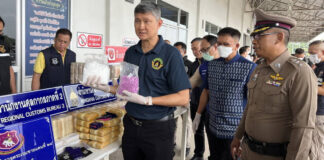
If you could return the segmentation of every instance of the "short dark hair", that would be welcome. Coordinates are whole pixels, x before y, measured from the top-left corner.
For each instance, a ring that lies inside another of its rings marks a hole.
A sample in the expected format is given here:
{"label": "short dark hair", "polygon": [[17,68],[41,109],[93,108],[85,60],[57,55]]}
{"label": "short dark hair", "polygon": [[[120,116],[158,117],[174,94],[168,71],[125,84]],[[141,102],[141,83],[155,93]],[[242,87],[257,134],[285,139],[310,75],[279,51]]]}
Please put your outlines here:
{"label": "short dark hair", "polygon": [[3,27],[5,27],[5,23],[1,16],[0,17],[0,23],[1,21],[3,23]]}
{"label": "short dark hair", "polygon": [[320,40],[317,40],[312,42],[309,44],[309,46],[318,45],[324,42]]}
{"label": "short dark hair", "polygon": [[142,2],[135,7],[134,14],[141,13],[143,14],[148,13],[152,13],[158,21],[161,17],[161,11],[160,7],[156,4],[152,2],[146,1],[144,1]]}
{"label": "short dark hair", "polygon": [[230,27],[226,27],[222,29],[217,33],[218,37],[221,36],[228,35],[234,38],[237,38],[239,40],[241,36],[241,33],[236,29]]}
{"label": "short dark hair", "polygon": [[203,39],[201,37],[197,37],[195,38],[190,42],[193,43],[197,41],[201,41]]}
{"label": "short dark hair", "polygon": [[56,38],[57,38],[59,34],[68,35],[70,36],[70,41],[72,39],[72,35],[71,31],[65,28],[59,28],[61,29],[57,30],[55,37]]}
{"label": "short dark hair", "polygon": [[177,42],[173,45],[176,47],[177,46],[181,46],[182,49],[186,50],[187,48],[186,44],[182,42]]}
{"label": "short dark hair", "polygon": [[304,54],[304,50],[302,48],[298,48],[295,50],[295,54]]}
{"label": "short dark hair", "polygon": [[244,46],[239,49],[239,54],[244,54],[242,53],[246,52],[249,47],[250,46]]}
{"label": "short dark hair", "polygon": [[213,45],[217,43],[217,37],[212,35],[207,35],[202,38],[204,39],[210,43],[210,45]]}

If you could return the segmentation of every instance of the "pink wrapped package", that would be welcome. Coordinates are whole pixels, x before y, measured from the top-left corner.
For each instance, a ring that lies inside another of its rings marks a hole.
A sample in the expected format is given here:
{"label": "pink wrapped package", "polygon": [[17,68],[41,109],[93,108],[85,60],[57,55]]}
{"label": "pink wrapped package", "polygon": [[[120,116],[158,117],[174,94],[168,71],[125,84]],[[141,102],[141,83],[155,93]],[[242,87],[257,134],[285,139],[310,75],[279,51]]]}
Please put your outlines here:
{"label": "pink wrapped package", "polygon": [[118,94],[122,95],[124,90],[126,90],[133,93],[138,93],[139,87],[139,81],[138,77],[132,76],[121,76],[120,81],[119,87],[118,90]]}
{"label": "pink wrapped package", "polygon": [[126,90],[132,93],[138,93],[139,89],[139,85],[138,70],[139,67],[136,65],[125,62],[122,62],[121,64],[120,81],[119,86],[117,90],[117,95],[124,95],[122,91]]}

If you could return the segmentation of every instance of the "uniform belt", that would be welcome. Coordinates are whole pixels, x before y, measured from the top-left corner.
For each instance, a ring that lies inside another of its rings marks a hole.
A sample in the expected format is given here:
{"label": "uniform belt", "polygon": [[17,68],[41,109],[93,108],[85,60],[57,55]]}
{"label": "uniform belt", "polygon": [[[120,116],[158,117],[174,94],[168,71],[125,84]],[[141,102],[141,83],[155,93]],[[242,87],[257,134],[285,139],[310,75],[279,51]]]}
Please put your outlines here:
{"label": "uniform belt", "polygon": [[244,137],[243,141],[248,145],[251,150],[257,153],[264,155],[279,157],[285,157],[287,152],[287,147],[289,142],[281,143],[271,143],[263,142],[256,140],[252,137],[250,136],[246,133],[244,133]]}
{"label": "uniform belt", "polygon": [[163,122],[168,121],[172,119],[174,119],[174,114],[172,114],[174,113],[170,114],[160,119],[152,120],[148,120],[140,119],[133,117],[128,114],[125,115],[132,121],[134,125],[141,126],[144,124],[148,124],[154,122],[152,123],[157,122]]}

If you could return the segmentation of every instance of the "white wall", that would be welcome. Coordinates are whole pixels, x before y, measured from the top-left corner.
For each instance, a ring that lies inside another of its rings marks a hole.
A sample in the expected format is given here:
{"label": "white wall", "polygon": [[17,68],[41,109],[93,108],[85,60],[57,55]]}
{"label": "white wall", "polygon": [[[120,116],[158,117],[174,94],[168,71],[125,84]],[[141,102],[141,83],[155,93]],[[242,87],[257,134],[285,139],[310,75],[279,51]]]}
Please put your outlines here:
{"label": "white wall", "polygon": [[139,2],[140,4],[140,0],[134,0],[134,4],[127,2],[124,0],[107,0],[106,8],[107,10],[107,26],[106,30],[107,34],[106,35],[108,39],[107,40],[106,44],[109,45],[114,45],[121,46],[124,38],[129,38],[138,40],[138,39],[135,33],[134,26],[134,9]]}
{"label": "white wall", "polygon": [[188,13],[188,28],[187,41],[183,42],[187,44],[187,54],[189,59],[193,61],[195,58],[191,50],[191,46],[190,44],[191,40],[198,36],[199,36],[196,31],[197,25],[196,26],[197,22],[198,15],[197,8],[198,10],[197,0],[165,0],[163,1],[178,8]]}
{"label": "white wall", "polygon": [[222,27],[222,28],[227,26],[226,22],[227,16],[227,12],[228,0],[200,0],[200,22],[199,20],[200,26],[199,31],[199,35],[204,36],[205,32],[205,21],[203,26],[202,24],[202,20],[207,21],[215,25]]}
{"label": "white wall", "polygon": [[[108,17],[106,13],[106,6],[107,0],[97,0],[93,1],[87,0],[71,0],[71,21],[70,28],[72,32],[73,36],[71,42],[70,49],[77,53],[76,60],[78,62],[84,62],[88,54],[104,54],[104,48],[106,41],[107,37],[106,32],[106,21]],[[83,32],[90,33],[99,34],[103,35],[103,40],[102,49],[77,48],[77,32]]]}

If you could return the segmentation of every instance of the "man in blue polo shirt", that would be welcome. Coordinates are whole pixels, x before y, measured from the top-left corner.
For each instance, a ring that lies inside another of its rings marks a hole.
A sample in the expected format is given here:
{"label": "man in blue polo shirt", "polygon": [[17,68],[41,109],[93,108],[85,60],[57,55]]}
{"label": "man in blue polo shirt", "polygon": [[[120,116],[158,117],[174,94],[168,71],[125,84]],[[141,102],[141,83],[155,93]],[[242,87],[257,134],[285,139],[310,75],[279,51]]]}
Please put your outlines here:
{"label": "man in blue polo shirt", "polygon": [[[135,20],[134,24],[136,33],[140,40],[137,44],[129,48],[126,53],[123,61],[139,66],[139,90],[138,94],[132,93],[125,91],[123,98],[128,101],[125,107],[127,112],[123,122],[125,130],[122,140],[122,147],[123,155],[125,160],[172,160],[173,143],[175,128],[175,121],[173,115],[176,106],[186,106],[189,102],[189,94],[190,84],[184,68],[182,58],[178,50],[172,46],[164,42],[162,36],[158,36],[158,31],[162,24],[160,8],[156,4],[149,2],[143,2],[136,6],[134,13],[135,15]],[[115,88],[96,83],[94,79],[87,80],[86,85],[95,86],[95,87],[108,92],[115,92]]]}
{"label": "man in blue polo shirt", "polygon": [[[193,124],[199,124],[201,114],[204,110],[208,102],[209,107],[207,111],[209,116],[207,131],[211,134],[208,137],[209,145],[213,145],[213,150],[210,150],[210,155],[209,159],[213,160],[217,159],[222,160],[231,160],[232,158],[230,150],[230,146],[237,127],[243,114],[247,99],[247,83],[250,75],[256,66],[256,64],[239,55],[237,52],[239,48],[239,40],[241,35],[239,31],[233,28],[227,27],[219,31],[217,42],[217,48],[221,58],[210,61],[208,64],[207,74],[200,100],[196,115]],[[194,126],[192,127],[195,129],[198,127]]]}

